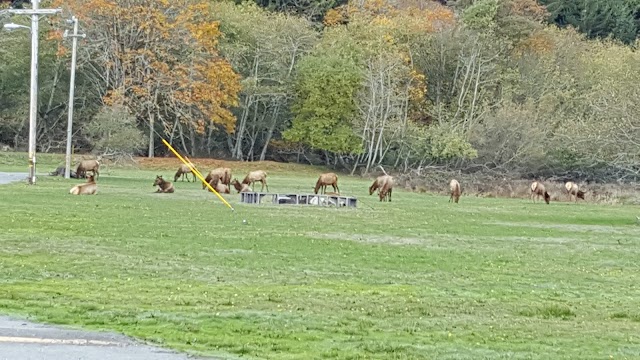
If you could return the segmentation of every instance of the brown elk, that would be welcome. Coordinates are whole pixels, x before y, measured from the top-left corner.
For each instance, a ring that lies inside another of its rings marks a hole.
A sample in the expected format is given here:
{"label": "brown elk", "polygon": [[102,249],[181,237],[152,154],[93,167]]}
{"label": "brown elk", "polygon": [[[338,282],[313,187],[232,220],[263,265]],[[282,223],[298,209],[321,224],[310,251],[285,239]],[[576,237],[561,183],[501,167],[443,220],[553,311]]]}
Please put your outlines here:
{"label": "brown elk", "polygon": [[[220,179],[215,176],[210,180],[209,185],[213,188],[219,193],[231,194],[230,193],[230,189],[227,185],[222,183]],[[211,188],[207,190],[211,192]]]}
{"label": "brown elk", "polygon": [[334,173],[325,173],[320,175],[317,181],[314,189],[314,193],[317,194],[320,189],[322,189],[321,193],[324,194],[328,185],[332,186],[335,192],[339,193],[338,182],[338,176]]}
{"label": "brown elk", "polygon": [[377,177],[369,188],[369,194],[372,195],[375,190],[378,190],[378,194],[380,198],[380,201],[386,200],[391,201],[391,195],[394,183],[392,176],[388,175],[385,175]]}
{"label": "brown elk", "polygon": [[[196,180],[196,176],[195,174],[188,165],[184,164],[182,164],[178,169],[174,177],[174,182],[176,182],[182,175],[182,180],[183,182],[186,176],[186,178],[189,183],[189,179],[188,174],[192,174],[194,183]],[[196,167],[192,164],[189,164],[194,168]]]}
{"label": "brown elk", "polygon": [[565,183],[565,188],[567,191],[569,195],[569,200],[570,202],[573,196],[575,200],[576,203],[579,197],[580,198],[584,200],[585,200],[585,192],[580,190],[578,185],[575,183],[570,181]]}
{"label": "brown elk", "polygon": [[450,202],[454,201],[457,204],[461,195],[461,188],[460,184],[456,179],[452,179],[449,185],[450,189],[450,193],[451,193],[449,201]]}
{"label": "brown elk", "polygon": [[253,191],[249,185],[241,183],[236,179],[234,179],[231,183],[238,192],[238,193],[245,192],[251,192]]}
{"label": "brown elk", "polygon": [[261,191],[264,190],[265,185],[267,189],[267,191],[269,191],[267,182],[266,177],[267,179],[267,174],[265,171],[261,170],[256,170],[258,171],[253,171],[248,173],[246,177],[243,179],[242,184],[245,184],[253,186],[254,182],[261,182],[262,186]]}
{"label": "brown elk", "polygon": [[96,194],[97,190],[97,185],[94,179],[94,175],[88,175],[87,178],[87,182],[83,184],[79,184],[70,189],[70,194],[77,195],[91,195]]}
{"label": "brown elk", "polygon": [[540,182],[534,181],[531,185],[530,187],[531,191],[531,199],[534,203],[535,202],[534,197],[536,198],[543,197],[545,202],[549,204],[551,198],[549,194],[546,190],[544,185]]}
{"label": "brown elk", "polygon": [[388,175],[385,175],[377,177],[369,188],[369,195],[371,195],[374,193],[373,192],[382,187],[383,184],[385,179],[388,177],[391,177]]}
{"label": "brown elk", "polygon": [[379,193],[380,201],[384,201],[383,200],[391,202],[391,200],[392,190],[394,185],[394,181],[392,177],[389,177],[384,183],[380,189],[379,188]]}
{"label": "brown elk", "polygon": [[156,192],[161,193],[172,193],[174,192],[174,188],[173,184],[169,181],[164,180],[161,175],[157,175],[157,176],[153,184],[153,186],[158,186],[158,188]]}
{"label": "brown elk", "polygon": [[85,178],[86,176],[86,172],[88,171],[92,171],[96,179],[99,177],[99,172],[100,162],[97,160],[82,160],[78,165],[76,170],[76,174],[78,178]]}
{"label": "brown elk", "polygon": [[[217,177],[219,181],[226,185],[230,185],[231,179],[231,169],[227,168],[223,168],[222,167],[211,170],[205,178],[206,183],[210,183],[213,178]],[[207,184],[203,184],[203,189],[205,189],[206,185]]]}

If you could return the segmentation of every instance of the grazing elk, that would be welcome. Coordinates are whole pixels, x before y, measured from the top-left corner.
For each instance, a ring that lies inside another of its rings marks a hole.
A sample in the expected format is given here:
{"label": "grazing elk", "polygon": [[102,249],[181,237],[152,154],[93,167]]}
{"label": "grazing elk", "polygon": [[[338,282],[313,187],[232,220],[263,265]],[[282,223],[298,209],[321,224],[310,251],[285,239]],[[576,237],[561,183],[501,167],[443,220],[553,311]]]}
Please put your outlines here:
{"label": "grazing elk", "polygon": [[584,200],[585,200],[585,192],[579,189],[579,186],[575,183],[570,181],[565,183],[565,188],[567,191],[569,196],[569,200],[570,202],[573,196],[575,200],[576,203],[579,197],[580,198]]}
{"label": "grazing elk", "polygon": [[378,190],[378,194],[380,198],[380,201],[386,200],[391,201],[391,195],[394,183],[393,181],[393,177],[389,175],[385,175],[377,177],[369,188],[369,194],[372,195],[375,190]]}
{"label": "grazing elk", "polygon": [[234,179],[231,183],[238,192],[238,193],[245,192],[253,192],[253,191],[249,185],[241,183],[236,179]]}
{"label": "grazing elk", "polygon": [[[231,194],[230,193],[230,187],[225,184],[223,184],[219,178],[215,177],[210,180],[209,185],[213,188],[219,193]],[[207,190],[211,192],[211,188]]]}
{"label": "grazing elk", "polygon": [[326,188],[329,184],[333,187],[334,191],[339,194],[338,181],[338,176],[334,173],[325,173],[320,175],[317,181],[314,189],[314,193],[317,194],[320,189],[322,189],[322,194],[326,193]]}
{"label": "grazing elk", "polygon": [[87,182],[83,184],[79,184],[70,189],[69,193],[75,195],[92,195],[96,194],[97,190],[97,185],[94,179],[94,175],[88,175],[87,180]]}
{"label": "grazing elk", "polygon": [[[205,179],[206,182],[210,184],[211,180],[217,177],[219,181],[228,186],[231,182],[231,169],[227,168],[220,167],[212,170],[209,172]],[[206,185],[207,184],[203,184],[203,189],[205,189]]]}
{"label": "grazing elk", "polygon": [[156,192],[161,193],[172,193],[174,192],[174,188],[173,184],[169,181],[164,180],[161,175],[157,175],[157,176],[153,184],[153,186],[158,186],[158,188]]}
{"label": "grazing elk", "polygon": [[254,182],[261,182],[262,186],[261,191],[264,190],[265,185],[267,189],[267,191],[269,191],[268,186],[266,179],[267,178],[267,174],[265,171],[261,170],[257,170],[255,171],[249,172],[245,178],[243,179],[242,184],[245,184],[253,186]]}
{"label": "grazing elk", "polygon": [[[196,180],[196,176],[195,174],[188,165],[184,164],[182,164],[178,169],[174,177],[174,182],[176,182],[182,175],[182,180],[183,182],[186,176],[186,178],[189,183],[189,179],[188,174],[192,174],[194,183]],[[190,164],[191,166],[195,168],[194,164]]]}
{"label": "grazing elk", "polygon": [[377,177],[369,188],[369,195],[372,195],[374,191],[375,191],[381,188],[383,184],[385,179],[388,177],[391,177],[388,175],[385,175]]}
{"label": "grazing elk", "polygon": [[549,205],[550,200],[550,196],[548,192],[546,191],[545,186],[541,183],[537,181],[535,181],[531,184],[530,188],[531,192],[531,199],[534,203],[535,202],[534,197],[536,198],[543,197],[545,202]]}
{"label": "grazing elk", "polygon": [[453,202],[458,203],[461,195],[461,188],[460,184],[456,179],[452,179],[449,185],[450,189],[450,193],[451,193],[449,201],[450,202],[455,201]]}
{"label": "grazing elk", "polygon": [[78,165],[76,170],[76,174],[78,178],[85,178],[86,176],[86,172],[88,171],[92,171],[96,179],[99,177],[99,172],[100,162],[97,160],[82,160]]}

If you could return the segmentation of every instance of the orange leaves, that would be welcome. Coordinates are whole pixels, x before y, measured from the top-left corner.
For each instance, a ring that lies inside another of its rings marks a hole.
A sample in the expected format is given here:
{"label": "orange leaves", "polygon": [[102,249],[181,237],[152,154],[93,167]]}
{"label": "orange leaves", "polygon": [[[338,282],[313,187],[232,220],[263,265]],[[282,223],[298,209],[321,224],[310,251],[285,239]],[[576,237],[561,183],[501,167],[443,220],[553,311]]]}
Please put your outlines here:
{"label": "orange leaves", "polygon": [[58,29],[56,30],[52,30],[48,31],[47,36],[47,40],[62,40],[63,38],[63,34],[62,30]]}
{"label": "orange leaves", "polygon": [[541,54],[545,54],[549,53],[553,50],[555,45],[553,40],[550,35],[543,31],[539,31],[534,33],[528,37],[519,42],[519,43],[515,51],[516,56],[521,56],[527,53]]}
{"label": "orange leaves", "polygon": [[68,1],[56,0],[61,6],[68,7],[80,19],[84,29],[92,39],[96,39],[91,48],[94,52],[91,57],[108,77],[108,92],[104,99],[107,104],[120,102],[128,107],[133,114],[159,113],[171,118],[179,117],[199,132],[210,122],[223,125],[230,132],[236,122],[229,108],[237,104],[240,87],[238,76],[227,61],[219,59],[217,48],[221,34],[218,23],[210,17],[210,4],[205,0],[72,0]]}
{"label": "orange leaves", "polygon": [[198,72],[202,74],[203,78],[198,81],[193,82],[190,87],[192,91],[192,99],[205,118],[216,124],[222,125],[228,132],[232,132],[235,125],[235,116],[224,106],[237,106],[240,89],[239,76],[233,70],[231,66],[227,61],[221,60],[215,60],[198,67]]}
{"label": "orange leaves", "polygon": [[58,43],[57,46],[56,57],[64,57],[69,52],[67,48],[61,43]]}
{"label": "orange leaves", "polygon": [[115,105],[119,105],[123,104],[124,100],[124,95],[122,90],[120,89],[112,89],[107,91],[106,95],[103,97],[103,101],[105,105],[111,106]]}
{"label": "orange leaves", "polygon": [[334,26],[345,23],[347,19],[346,10],[344,7],[340,7],[340,8],[328,10],[324,18],[323,22],[325,26]]}
{"label": "orange leaves", "polygon": [[53,41],[55,42],[57,47],[56,52],[56,57],[64,57],[68,52],[67,48],[64,45],[62,41],[63,39],[63,33],[62,31],[58,29],[59,30],[52,29],[47,32],[47,38],[46,36],[47,41]]}
{"label": "orange leaves", "polygon": [[216,53],[216,47],[218,44],[218,40],[221,36],[221,32],[219,30],[219,24],[216,22],[207,22],[204,23],[188,25],[187,29],[188,28],[191,34],[197,43],[202,49],[204,51],[212,53]]}

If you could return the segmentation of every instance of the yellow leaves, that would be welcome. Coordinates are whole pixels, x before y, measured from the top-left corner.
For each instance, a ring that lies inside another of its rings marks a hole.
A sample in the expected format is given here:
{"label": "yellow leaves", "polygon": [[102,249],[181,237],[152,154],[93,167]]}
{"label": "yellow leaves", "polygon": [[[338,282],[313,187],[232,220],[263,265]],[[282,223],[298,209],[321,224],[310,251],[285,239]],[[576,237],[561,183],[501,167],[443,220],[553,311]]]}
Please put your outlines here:
{"label": "yellow leaves", "polygon": [[421,102],[425,99],[427,94],[426,77],[425,75],[419,72],[414,68],[410,70],[411,84],[409,90],[409,97],[411,101],[417,103]]}
{"label": "yellow leaves", "polygon": [[389,34],[384,34],[383,36],[383,40],[388,43],[391,44],[392,44],[395,42],[394,37]]}

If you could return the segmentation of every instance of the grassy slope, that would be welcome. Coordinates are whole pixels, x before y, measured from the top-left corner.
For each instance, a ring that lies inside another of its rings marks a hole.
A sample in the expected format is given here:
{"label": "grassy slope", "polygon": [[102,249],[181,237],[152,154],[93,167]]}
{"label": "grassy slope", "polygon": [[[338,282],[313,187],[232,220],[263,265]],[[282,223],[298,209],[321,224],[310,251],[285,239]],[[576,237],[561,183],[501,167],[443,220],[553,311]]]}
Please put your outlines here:
{"label": "grassy slope", "polygon": [[[236,208],[235,215],[197,184],[177,182],[175,194],[154,194],[151,184],[158,170],[111,169],[100,179],[98,196],[73,197],[67,191],[76,181],[42,176],[36,188],[19,183],[0,186],[0,312],[31,315],[43,321],[114,330],[182,350],[232,358],[236,356],[279,359],[337,358],[341,359],[488,358],[639,358],[640,310],[637,207],[562,203],[532,204],[527,201],[462,197],[460,205],[447,204],[448,197],[395,191],[392,203],[380,203],[366,192],[369,180],[340,176],[341,192],[358,197],[361,204],[357,210],[291,206],[238,205],[239,195],[224,195]],[[268,176],[271,191],[304,192],[313,186],[318,171],[291,165],[280,173],[273,167]],[[0,157],[0,170],[25,170],[16,154]],[[41,156],[39,172],[51,171],[62,158]],[[178,163],[161,173],[169,177]]]}

